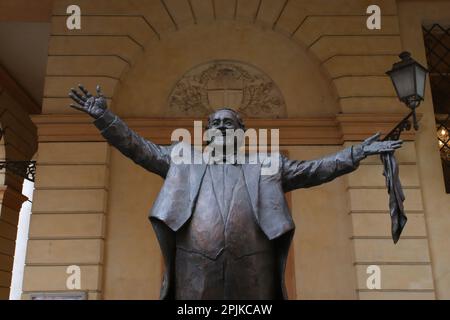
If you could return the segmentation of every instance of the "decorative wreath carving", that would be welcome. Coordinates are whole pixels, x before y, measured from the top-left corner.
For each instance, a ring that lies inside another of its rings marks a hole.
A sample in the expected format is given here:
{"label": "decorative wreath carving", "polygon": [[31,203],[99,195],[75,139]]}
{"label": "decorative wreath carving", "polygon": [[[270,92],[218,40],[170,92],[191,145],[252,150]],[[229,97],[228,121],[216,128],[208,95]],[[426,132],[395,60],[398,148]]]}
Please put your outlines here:
{"label": "decorative wreath carving", "polygon": [[243,116],[265,118],[282,117],[286,115],[286,106],[281,93],[277,86],[267,75],[253,67],[243,63],[232,61],[214,61],[197,67],[188,72],[177,82],[168,99],[169,111],[172,115],[193,116],[204,116],[221,107],[230,107],[240,112]]}

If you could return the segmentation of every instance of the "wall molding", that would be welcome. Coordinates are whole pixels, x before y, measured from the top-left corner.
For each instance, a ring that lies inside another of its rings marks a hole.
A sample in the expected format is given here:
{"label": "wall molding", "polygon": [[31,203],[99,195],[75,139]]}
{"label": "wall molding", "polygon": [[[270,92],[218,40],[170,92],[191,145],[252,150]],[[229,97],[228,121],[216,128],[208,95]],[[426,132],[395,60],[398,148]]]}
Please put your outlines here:
{"label": "wall molding", "polygon": [[[280,129],[280,146],[299,145],[341,145],[346,141],[360,141],[377,132],[387,134],[406,114],[339,114],[334,116],[269,119],[244,119],[247,128],[264,129]],[[72,115],[35,115],[31,117],[38,129],[38,142],[95,142],[104,140],[88,116],[82,114]],[[158,144],[170,144],[170,137],[173,130],[177,128],[185,128],[193,132],[193,120],[203,120],[204,124],[206,119],[192,118],[162,118],[152,117],[150,118],[122,118],[130,127],[144,137]],[[412,130],[403,133],[401,139],[413,142],[416,133]]]}

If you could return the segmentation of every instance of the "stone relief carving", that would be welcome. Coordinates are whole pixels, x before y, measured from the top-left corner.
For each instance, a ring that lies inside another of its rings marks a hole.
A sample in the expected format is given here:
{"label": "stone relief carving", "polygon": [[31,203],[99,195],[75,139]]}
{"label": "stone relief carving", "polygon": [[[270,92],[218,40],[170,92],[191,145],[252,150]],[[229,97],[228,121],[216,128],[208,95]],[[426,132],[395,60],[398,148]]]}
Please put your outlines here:
{"label": "stone relief carving", "polygon": [[286,117],[286,106],[280,90],[272,80],[262,72],[254,67],[240,62],[232,61],[214,61],[196,67],[188,72],[177,82],[168,99],[169,111],[170,115],[193,116],[206,116],[216,109],[223,107],[229,107],[236,110],[244,116],[261,118],[270,117]]}

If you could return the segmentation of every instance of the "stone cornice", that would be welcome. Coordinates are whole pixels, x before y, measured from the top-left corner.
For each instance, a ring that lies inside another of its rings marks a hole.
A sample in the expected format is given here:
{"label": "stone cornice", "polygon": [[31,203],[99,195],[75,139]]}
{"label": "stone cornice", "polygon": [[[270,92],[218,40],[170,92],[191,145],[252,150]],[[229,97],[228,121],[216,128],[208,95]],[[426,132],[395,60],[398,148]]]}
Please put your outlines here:
{"label": "stone cornice", "polygon": [[[297,145],[341,145],[346,141],[357,141],[362,140],[378,131],[385,135],[406,115],[402,114],[339,114],[335,116],[330,116],[272,119],[245,119],[247,128],[264,129],[280,129],[280,146]],[[95,141],[104,141],[89,117],[82,115],[36,115],[31,117],[38,129],[38,136],[39,142],[72,142]],[[177,128],[185,128],[193,132],[193,121],[205,119],[181,118],[124,118],[125,122],[134,130],[144,137],[158,144],[169,144],[172,131]],[[414,130],[402,133],[402,140],[414,140],[415,133]]]}

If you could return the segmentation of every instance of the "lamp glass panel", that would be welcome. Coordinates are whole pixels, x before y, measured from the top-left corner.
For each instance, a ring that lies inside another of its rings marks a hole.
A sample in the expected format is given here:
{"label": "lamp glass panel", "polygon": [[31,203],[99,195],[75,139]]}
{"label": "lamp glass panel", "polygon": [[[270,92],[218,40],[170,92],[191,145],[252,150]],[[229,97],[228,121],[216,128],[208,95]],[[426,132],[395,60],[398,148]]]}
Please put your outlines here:
{"label": "lamp glass panel", "polygon": [[414,66],[409,66],[394,71],[389,74],[392,80],[398,96],[400,100],[409,96],[416,94],[415,89]]}
{"label": "lamp glass panel", "polygon": [[422,99],[424,96],[425,87],[426,71],[422,67],[418,66],[416,66],[416,85],[417,95],[421,97]]}

